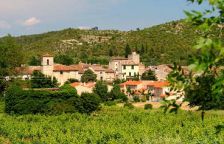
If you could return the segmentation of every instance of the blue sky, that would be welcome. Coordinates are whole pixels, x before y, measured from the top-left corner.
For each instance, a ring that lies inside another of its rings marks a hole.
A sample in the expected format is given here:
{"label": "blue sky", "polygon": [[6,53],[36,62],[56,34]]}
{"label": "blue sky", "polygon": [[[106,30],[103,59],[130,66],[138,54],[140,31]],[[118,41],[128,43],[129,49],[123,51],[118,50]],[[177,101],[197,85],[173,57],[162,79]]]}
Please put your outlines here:
{"label": "blue sky", "polygon": [[[82,28],[98,26],[101,29],[108,29],[129,30],[139,28],[144,28],[174,20],[185,18],[183,11],[193,9],[199,9],[196,5],[191,4],[185,0],[0,0],[0,37],[7,34],[18,35],[33,34],[56,30],[64,29],[69,27],[76,28]],[[207,8],[209,5],[203,5],[202,8]]]}

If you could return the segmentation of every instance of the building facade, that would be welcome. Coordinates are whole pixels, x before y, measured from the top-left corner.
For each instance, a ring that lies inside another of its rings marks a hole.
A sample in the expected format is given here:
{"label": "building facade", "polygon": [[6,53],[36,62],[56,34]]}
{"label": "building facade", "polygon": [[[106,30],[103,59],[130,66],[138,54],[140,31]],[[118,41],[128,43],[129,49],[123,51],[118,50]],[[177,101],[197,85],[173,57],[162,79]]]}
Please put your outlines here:
{"label": "building facade", "polygon": [[131,79],[135,77],[140,77],[145,71],[145,67],[140,61],[140,55],[135,52],[131,52],[133,53],[129,55],[128,58],[120,57],[113,57],[109,63],[109,68],[115,71],[115,74],[116,78],[123,79]]}

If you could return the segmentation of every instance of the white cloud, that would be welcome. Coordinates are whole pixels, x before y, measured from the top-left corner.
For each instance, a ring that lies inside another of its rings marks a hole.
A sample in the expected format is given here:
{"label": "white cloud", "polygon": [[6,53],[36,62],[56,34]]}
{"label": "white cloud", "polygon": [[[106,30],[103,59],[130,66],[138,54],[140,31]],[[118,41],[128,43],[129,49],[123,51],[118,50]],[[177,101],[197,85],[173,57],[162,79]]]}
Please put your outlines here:
{"label": "white cloud", "polygon": [[1,21],[0,19],[0,29],[10,29],[11,27],[11,26],[8,22],[4,21]]}
{"label": "white cloud", "polygon": [[35,17],[32,17],[28,19],[23,22],[23,25],[26,26],[32,26],[37,24],[40,23],[40,20]]}

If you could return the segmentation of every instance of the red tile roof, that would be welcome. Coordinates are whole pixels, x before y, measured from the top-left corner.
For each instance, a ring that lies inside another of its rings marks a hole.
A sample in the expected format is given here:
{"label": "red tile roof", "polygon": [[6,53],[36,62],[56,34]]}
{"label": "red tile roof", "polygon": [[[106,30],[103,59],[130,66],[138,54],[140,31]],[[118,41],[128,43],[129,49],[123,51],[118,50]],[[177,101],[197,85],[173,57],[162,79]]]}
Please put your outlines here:
{"label": "red tile roof", "polygon": [[30,75],[34,72],[32,71],[38,70],[36,71],[41,71],[41,66],[30,66],[26,67],[19,67],[15,68],[15,70],[17,74]]}
{"label": "red tile roof", "polygon": [[127,86],[134,85],[135,86],[141,84],[143,82],[139,81],[127,81],[125,82],[119,85],[122,85],[120,86],[129,85]]}
{"label": "red tile roof", "polygon": [[165,81],[152,81],[154,82],[150,82],[146,85],[148,86],[152,86],[157,88],[161,88],[164,87],[169,86],[169,82]]}
{"label": "red tile roof", "polygon": [[104,72],[109,73],[114,73],[114,70],[110,69],[106,69],[106,71]]}
{"label": "red tile roof", "polygon": [[75,83],[71,83],[70,85],[75,88],[76,87],[80,85],[80,83],[78,82],[73,82]]}
{"label": "red tile roof", "polygon": [[138,65],[138,64],[131,60],[124,60],[120,63],[123,65]]}
{"label": "red tile roof", "polygon": [[68,66],[60,64],[55,64],[54,67],[54,71],[78,71],[78,68],[70,66]]}

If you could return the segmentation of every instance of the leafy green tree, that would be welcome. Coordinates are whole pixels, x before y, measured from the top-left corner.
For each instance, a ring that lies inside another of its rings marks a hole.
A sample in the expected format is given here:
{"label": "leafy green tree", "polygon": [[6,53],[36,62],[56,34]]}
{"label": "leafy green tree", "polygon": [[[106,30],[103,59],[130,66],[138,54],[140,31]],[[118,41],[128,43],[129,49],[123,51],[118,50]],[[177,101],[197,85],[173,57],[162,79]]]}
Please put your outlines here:
{"label": "leafy green tree", "polygon": [[2,80],[0,77],[0,98],[4,96],[3,95],[8,85],[8,82],[2,78]]}
{"label": "leafy green tree", "polygon": [[125,56],[127,59],[128,55],[132,54],[131,53],[131,49],[128,43],[125,48]]}
{"label": "leafy green tree", "polygon": [[108,88],[107,84],[103,81],[97,81],[97,82],[93,90],[94,93],[98,95],[99,95],[102,100],[103,101],[107,101],[108,99]]}
{"label": "leafy green tree", "polygon": [[110,48],[109,51],[109,55],[110,57],[114,56],[114,53],[112,48]]}
{"label": "leafy green tree", "polygon": [[53,88],[58,86],[57,80],[54,76],[52,81],[51,77],[46,76],[39,71],[34,71],[31,77],[32,77],[31,80],[31,87],[34,88]]}
{"label": "leafy green tree", "polygon": [[145,52],[145,48],[143,44],[142,44],[140,53],[141,53],[142,56]]}
{"label": "leafy green tree", "polygon": [[17,44],[15,38],[10,35],[7,36],[0,39],[0,76],[4,76],[9,75],[16,74],[15,71],[15,67],[21,66],[22,63],[23,65],[23,51],[21,46]]}
{"label": "leafy green tree", "polygon": [[80,113],[85,113],[89,114],[95,111],[100,109],[100,104],[101,100],[99,96],[97,94],[93,93],[82,93],[81,96],[82,108],[81,110],[80,105],[78,108]]}
{"label": "leafy green tree", "polygon": [[73,58],[68,55],[60,54],[61,55],[57,55],[54,60],[57,64],[58,63],[65,65],[70,65],[74,63]]}
{"label": "leafy green tree", "polygon": [[81,82],[95,82],[97,77],[97,76],[92,70],[88,69],[88,71],[87,69],[81,77]]}
{"label": "leafy green tree", "polygon": [[38,57],[32,56],[28,63],[30,66],[40,66],[41,64],[41,62],[40,57]]}
{"label": "leafy green tree", "polygon": [[157,79],[157,78],[154,71],[150,70],[149,70],[145,72],[144,72],[141,77],[142,80],[152,80],[156,81]]}
{"label": "leafy green tree", "polygon": [[123,101],[127,101],[128,99],[126,95],[122,92],[121,91],[120,86],[118,84],[114,84],[113,88],[110,93],[111,94],[109,94],[111,99],[114,100],[118,100],[116,99],[120,100],[119,99]]}
{"label": "leafy green tree", "polygon": [[[203,37],[200,38],[195,47],[197,53],[196,55],[192,55],[189,64],[189,68],[192,72],[188,75],[185,75],[184,71],[181,67],[174,64],[173,71],[169,74],[168,78],[173,90],[179,91],[181,90],[185,91],[186,101],[189,101],[190,106],[199,106],[199,109],[202,110],[202,120],[204,120],[204,115],[206,110],[219,109],[223,107],[224,103],[224,93],[223,89],[224,85],[224,71],[221,64],[223,60],[224,56],[223,47],[223,43],[222,39],[218,38],[214,38],[210,37],[210,32],[214,26],[218,27],[218,25],[223,24],[224,14],[224,1],[214,0],[208,0],[208,2],[213,9],[207,9],[203,12],[195,11],[189,12],[185,12],[188,17],[188,21],[197,26],[203,33]],[[172,109],[175,113],[179,106],[174,101],[167,106],[172,106],[177,109]],[[204,0],[187,0],[193,3],[195,2],[200,5],[206,1]]]}

